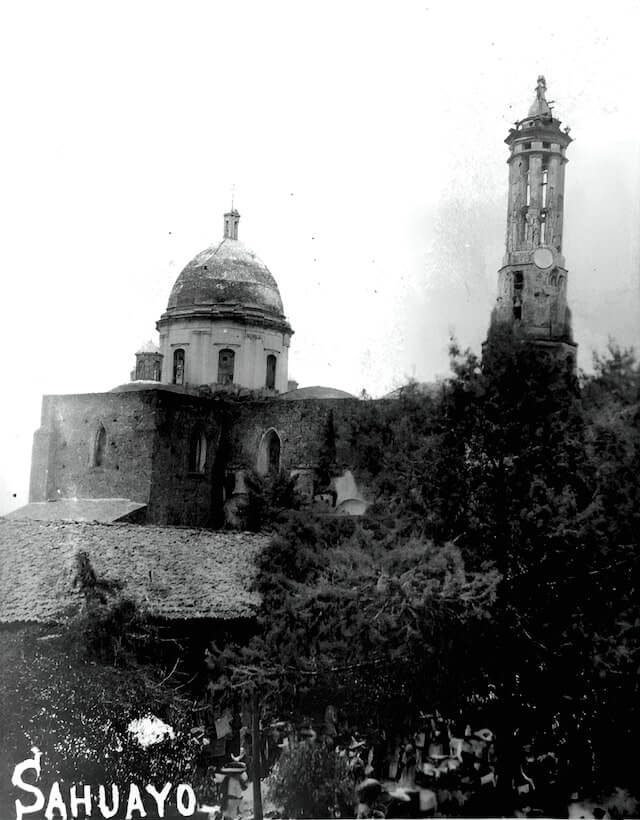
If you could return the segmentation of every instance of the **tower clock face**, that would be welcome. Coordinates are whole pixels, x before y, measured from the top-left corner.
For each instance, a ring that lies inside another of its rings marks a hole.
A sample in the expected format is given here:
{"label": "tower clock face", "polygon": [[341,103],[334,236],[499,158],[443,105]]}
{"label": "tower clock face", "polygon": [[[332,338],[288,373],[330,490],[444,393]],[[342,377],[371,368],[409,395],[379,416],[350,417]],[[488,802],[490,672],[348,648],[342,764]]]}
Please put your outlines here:
{"label": "tower clock face", "polygon": [[535,250],[533,254],[533,263],[540,269],[546,269],[552,266],[554,259],[552,251],[548,248],[544,247],[540,247]]}

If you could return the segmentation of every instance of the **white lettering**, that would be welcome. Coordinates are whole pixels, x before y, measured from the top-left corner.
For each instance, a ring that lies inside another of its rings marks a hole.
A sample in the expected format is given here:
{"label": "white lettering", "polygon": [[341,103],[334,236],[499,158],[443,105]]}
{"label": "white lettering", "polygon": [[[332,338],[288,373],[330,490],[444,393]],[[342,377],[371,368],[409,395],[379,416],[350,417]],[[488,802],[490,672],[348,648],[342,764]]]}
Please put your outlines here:
{"label": "white lettering", "polygon": [[112,793],[112,807],[110,810],[106,804],[106,791],[103,785],[99,785],[99,794],[98,807],[104,818],[108,819],[114,817],[118,811],[120,803],[119,798],[119,792],[118,787],[113,783],[111,787]]}
{"label": "white lettering", "polygon": [[146,817],[146,813],[138,787],[132,783],[129,788],[129,794],[127,804],[126,820],[132,820],[132,812],[137,811],[140,815],[140,817]]}
{"label": "white lettering", "polygon": [[86,785],[83,788],[83,797],[77,797],[77,786],[73,785],[70,790],[70,811],[73,818],[78,818],[78,810],[80,805],[84,805],[84,813],[86,817],[90,817],[92,809],[91,804],[91,791],[90,786]]}
{"label": "white lettering", "polygon": [[45,803],[44,795],[42,791],[36,787],[27,783],[22,780],[22,773],[31,768],[36,774],[36,779],[39,779],[41,771],[40,764],[41,754],[36,746],[31,749],[34,756],[32,760],[28,759],[19,764],[15,767],[11,781],[12,785],[24,791],[36,796],[36,801],[27,807],[19,800],[15,800],[16,814],[16,820],[21,820],[25,814],[41,811]]}
{"label": "white lettering", "polygon": [[157,805],[159,818],[164,818],[164,814],[165,802],[171,789],[171,782],[165,784],[162,790],[158,792],[153,785],[149,784],[145,786],[146,791],[153,797]]}
{"label": "white lettering", "polygon": [[[191,816],[195,813],[196,805],[196,796],[191,786],[187,784],[179,784],[176,791],[177,810],[181,816]],[[187,806],[184,805],[183,796],[186,794],[188,798],[188,802]]]}
{"label": "white lettering", "polygon": [[61,820],[67,820],[67,809],[61,794],[61,792],[58,781],[54,782],[50,792],[45,814],[45,818],[48,820],[54,820],[54,810],[57,810],[60,814]]}

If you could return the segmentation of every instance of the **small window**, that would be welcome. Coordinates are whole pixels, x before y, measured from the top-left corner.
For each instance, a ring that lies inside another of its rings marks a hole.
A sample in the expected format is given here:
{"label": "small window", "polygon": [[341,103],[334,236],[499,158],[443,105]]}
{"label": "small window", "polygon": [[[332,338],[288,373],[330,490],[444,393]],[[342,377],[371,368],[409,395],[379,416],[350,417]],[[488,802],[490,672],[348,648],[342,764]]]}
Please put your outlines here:
{"label": "small window", "polygon": [[173,364],[173,383],[179,385],[184,384],[185,362],[185,351],[182,349],[177,349],[174,351]]}
{"label": "small window", "polygon": [[200,430],[195,430],[191,436],[189,458],[189,471],[196,473],[204,473],[205,469],[207,453],[207,441],[205,433]]}
{"label": "small window", "polygon": [[522,305],[516,303],[513,307],[513,315],[514,319],[519,320],[521,320],[522,316]]}
{"label": "small window", "polygon": [[92,462],[94,467],[100,467],[104,465],[106,450],[107,437],[104,425],[100,425],[95,437]]}
{"label": "small window", "polygon": [[532,147],[532,143],[530,142],[528,142],[524,144],[524,149],[526,150],[530,150]]}
{"label": "small window", "polygon": [[523,286],[523,271],[514,271],[514,290],[522,290]]}
{"label": "small window", "polygon": [[266,375],[266,388],[275,391],[277,359],[275,355],[271,354],[267,356]]}
{"label": "small window", "polygon": [[548,142],[543,142],[542,144],[543,148],[548,149],[550,149],[550,143]]}
{"label": "small window", "polygon": [[227,349],[223,349],[219,351],[218,370],[218,378],[217,380],[219,384],[232,384],[234,380],[234,366],[235,354],[233,350]]}

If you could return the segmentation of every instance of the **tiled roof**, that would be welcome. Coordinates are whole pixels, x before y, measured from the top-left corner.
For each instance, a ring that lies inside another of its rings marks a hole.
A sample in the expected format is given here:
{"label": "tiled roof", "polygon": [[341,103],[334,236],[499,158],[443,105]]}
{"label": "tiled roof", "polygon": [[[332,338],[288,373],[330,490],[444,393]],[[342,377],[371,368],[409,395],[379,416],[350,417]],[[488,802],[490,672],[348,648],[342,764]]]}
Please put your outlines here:
{"label": "tiled roof", "polygon": [[123,595],[133,600],[148,614],[165,620],[253,618],[260,603],[260,595],[250,589],[256,575],[255,556],[268,541],[268,537],[245,533],[232,533],[164,527],[8,520],[0,518],[0,623],[33,622],[53,622],[61,620],[81,604],[82,596],[77,583],[78,553],[87,553],[97,578],[121,582]]}
{"label": "tiled roof", "polygon": [[144,509],[145,505],[125,498],[85,499],[80,498],[70,499],[64,499],[42,502],[32,502],[6,515],[9,520],[26,519],[37,521],[65,521],[111,523]]}

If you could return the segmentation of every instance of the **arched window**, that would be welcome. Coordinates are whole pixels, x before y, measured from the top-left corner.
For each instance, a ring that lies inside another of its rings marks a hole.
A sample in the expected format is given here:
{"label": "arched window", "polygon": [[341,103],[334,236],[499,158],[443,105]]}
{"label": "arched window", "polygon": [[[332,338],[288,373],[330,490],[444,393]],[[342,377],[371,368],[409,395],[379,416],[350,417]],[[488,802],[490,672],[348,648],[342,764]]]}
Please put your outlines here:
{"label": "arched window", "polygon": [[266,388],[275,391],[277,359],[275,355],[271,354],[267,356],[266,369]]}
{"label": "arched window", "polygon": [[192,434],[190,441],[189,464],[189,472],[204,473],[205,469],[207,453],[207,438],[203,431],[196,429]]}
{"label": "arched window", "polygon": [[173,362],[173,383],[179,385],[184,384],[185,366],[185,353],[184,349],[177,349],[174,351]]}
{"label": "arched window", "polygon": [[136,379],[140,380],[144,378],[144,364],[142,360],[138,360],[136,367]]}
{"label": "arched window", "polygon": [[95,436],[92,459],[92,463],[94,467],[99,467],[103,466],[106,452],[106,445],[107,437],[104,425],[101,424]]}
{"label": "arched window", "polygon": [[234,380],[234,366],[235,354],[233,350],[227,349],[223,349],[219,351],[218,364],[218,378],[217,380],[219,384],[232,384]]}
{"label": "arched window", "polygon": [[263,436],[259,448],[257,464],[257,470],[260,475],[277,475],[280,470],[281,442],[278,433],[273,429],[269,429]]}

